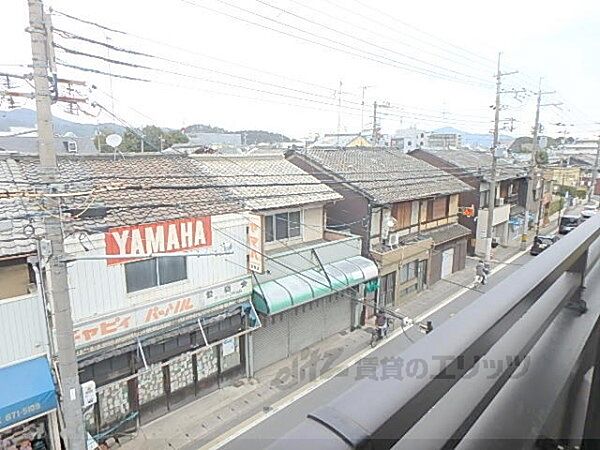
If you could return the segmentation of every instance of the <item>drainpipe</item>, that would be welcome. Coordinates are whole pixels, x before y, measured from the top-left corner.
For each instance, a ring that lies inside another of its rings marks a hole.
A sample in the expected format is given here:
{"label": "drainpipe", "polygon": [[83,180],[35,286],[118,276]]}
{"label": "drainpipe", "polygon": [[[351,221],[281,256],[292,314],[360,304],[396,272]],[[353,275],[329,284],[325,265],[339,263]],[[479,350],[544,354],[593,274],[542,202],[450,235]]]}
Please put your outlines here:
{"label": "drainpipe", "polygon": [[[44,311],[44,318],[48,342],[48,351],[52,360],[56,355],[55,349],[56,347],[54,342],[50,318],[48,317],[53,315],[53,310],[47,299],[46,291],[44,285],[42,275],[39,267],[40,261],[39,256],[32,258],[28,258],[28,262],[30,263],[34,273],[35,282],[38,296],[41,300]],[[38,255],[40,255],[39,241],[36,244]]]}

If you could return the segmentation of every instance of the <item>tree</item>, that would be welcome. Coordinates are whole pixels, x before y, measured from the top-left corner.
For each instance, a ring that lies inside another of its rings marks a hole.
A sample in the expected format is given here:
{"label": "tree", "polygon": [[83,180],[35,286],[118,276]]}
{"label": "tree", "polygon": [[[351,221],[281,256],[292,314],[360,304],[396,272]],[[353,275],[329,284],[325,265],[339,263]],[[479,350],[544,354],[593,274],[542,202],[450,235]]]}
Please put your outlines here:
{"label": "tree", "polygon": [[[179,130],[163,129],[156,126],[145,126],[144,128],[128,129],[122,135],[123,140],[117,149],[122,152],[140,152],[142,149],[142,136],[144,143],[144,151],[149,152],[156,152],[168,148],[177,143],[184,143],[188,142],[188,137]],[[111,152],[113,149],[106,145],[106,136],[113,132],[105,129],[100,131],[95,140],[97,148],[102,152]]]}

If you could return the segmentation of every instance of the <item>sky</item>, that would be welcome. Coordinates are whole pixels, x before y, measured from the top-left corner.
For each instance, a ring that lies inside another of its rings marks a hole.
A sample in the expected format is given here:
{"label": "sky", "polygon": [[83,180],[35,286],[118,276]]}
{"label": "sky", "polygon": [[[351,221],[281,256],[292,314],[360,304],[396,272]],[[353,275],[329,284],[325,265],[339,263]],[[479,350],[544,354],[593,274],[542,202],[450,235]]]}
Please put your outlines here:
{"label": "sky", "polygon": [[[466,131],[488,133],[492,127],[497,55],[501,52],[501,72],[519,72],[502,77],[502,119],[516,118],[512,131],[504,121],[502,134],[530,135],[534,118],[535,94],[541,76],[543,90],[557,93],[543,95],[541,121],[550,136],[565,130],[575,136],[595,136],[600,130],[600,108],[597,96],[600,76],[600,8],[591,0],[555,1],[509,0],[494,4],[473,0],[403,2],[388,0],[106,0],[99,2],[68,0],[45,0],[45,5],[54,9],[55,42],[63,48],[118,61],[122,64],[56,50],[57,62],[147,81],[134,81],[58,66],[58,77],[86,81],[87,85],[76,92],[90,99],[77,117],[66,114],[64,105],[53,106],[55,115],[78,121],[95,123],[119,121],[132,126],[151,124],[179,128],[196,122],[231,129],[263,129],[301,138],[328,132],[357,132],[372,129],[374,101],[378,104],[378,123],[386,133],[411,126],[430,130],[448,125]],[[0,72],[25,74],[31,58],[26,0],[2,0],[0,7]],[[111,31],[65,17],[61,12],[126,33]],[[125,52],[73,38],[75,36],[129,50]],[[20,105],[32,107],[31,102],[20,100]],[[20,82],[22,92],[31,88]]]}

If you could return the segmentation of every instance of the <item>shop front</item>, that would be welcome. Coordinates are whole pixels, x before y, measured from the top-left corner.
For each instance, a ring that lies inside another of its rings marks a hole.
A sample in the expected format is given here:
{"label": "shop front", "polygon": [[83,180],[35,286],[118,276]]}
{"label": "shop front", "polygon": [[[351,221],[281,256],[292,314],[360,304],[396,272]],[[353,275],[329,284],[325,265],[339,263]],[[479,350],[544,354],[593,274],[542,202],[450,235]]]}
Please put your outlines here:
{"label": "shop front", "polygon": [[24,448],[40,450],[61,450],[58,432],[57,410],[58,406],[55,387],[47,357],[40,357],[6,367],[0,369],[0,449],[13,449]]}
{"label": "shop front", "polygon": [[253,303],[261,317],[262,327],[252,334],[253,371],[257,371],[306,348],[334,334],[351,328],[356,317],[356,311],[360,311],[364,294],[363,284],[378,277],[377,266],[371,261],[361,256],[355,256],[344,260],[324,265],[318,269],[312,269],[288,275],[284,277],[257,284],[254,288]]}
{"label": "shop front", "polygon": [[[249,296],[251,287],[248,279],[228,284],[230,298],[212,307],[142,330],[131,330],[129,334],[114,337],[110,346],[105,345],[111,341],[89,344],[88,351],[83,347],[79,358],[80,378],[83,384],[93,382],[98,400],[86,408],[84,414],[88,431],[98,441],[149,422],[194,400],[245,377],[247,372],[247,335],[261,326]],[[159,309],[151,310],[157,306],[145,306],[141,315],[147,317],[150,310],[164,318],[177,309],[163,302]],[[85,327],[93,328],[94,324],[87,324],[75,331],[85,338]],[[219,290],[225,290],[223,286],[210,289],[213,298]],[[114,318],[105,319],[117,323]]]}

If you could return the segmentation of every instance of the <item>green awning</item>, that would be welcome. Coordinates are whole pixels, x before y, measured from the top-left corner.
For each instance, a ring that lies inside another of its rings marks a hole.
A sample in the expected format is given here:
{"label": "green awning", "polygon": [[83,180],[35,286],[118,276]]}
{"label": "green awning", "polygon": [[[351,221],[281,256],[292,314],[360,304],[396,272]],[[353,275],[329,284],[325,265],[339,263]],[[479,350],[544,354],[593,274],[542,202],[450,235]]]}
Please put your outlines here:
{"label": "green awning", "polygon": [[378,277],[378,269],[374,262],[361,256],[356,256],[351,258],[323,266],[328,277],[321,271],[316,269],[311,269],[303,272],[290,275],[255,286],[253,290],[253,301],[257,311],[267,315],[272,315],[291,308],[343,290],[347,288]]}

